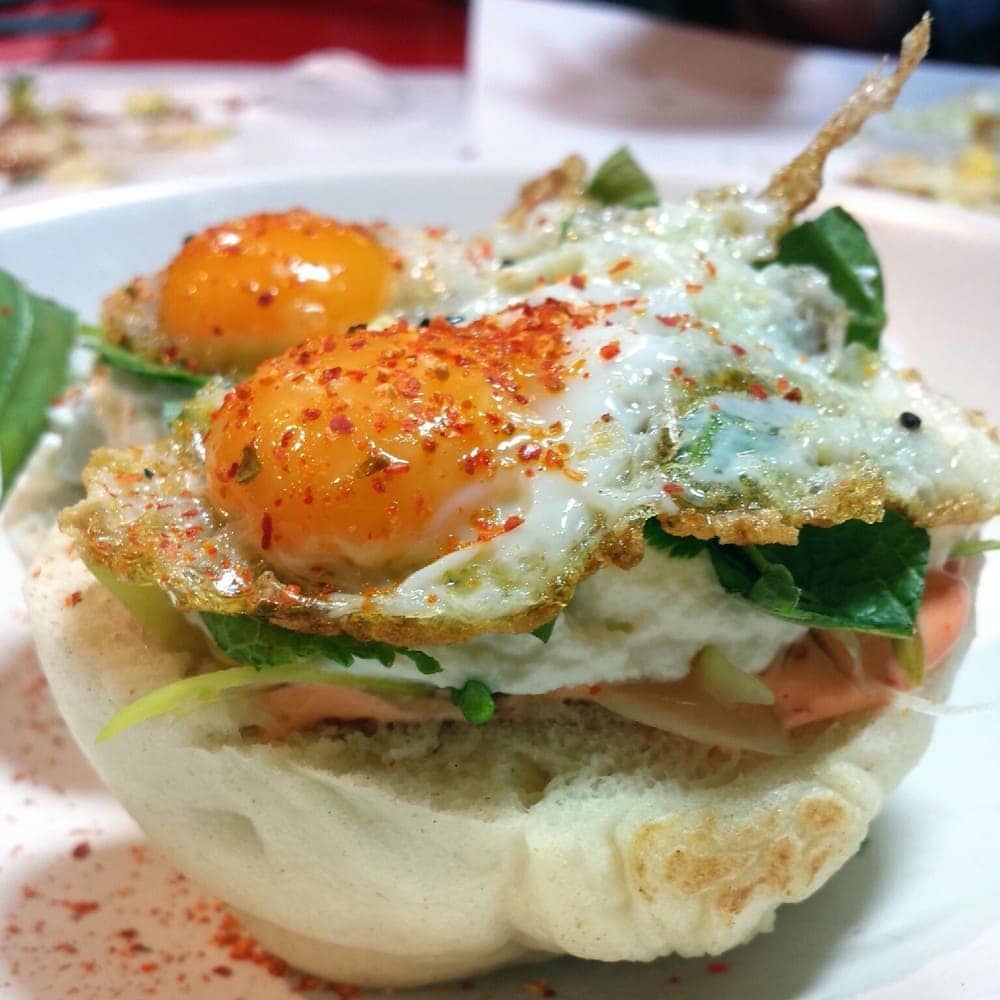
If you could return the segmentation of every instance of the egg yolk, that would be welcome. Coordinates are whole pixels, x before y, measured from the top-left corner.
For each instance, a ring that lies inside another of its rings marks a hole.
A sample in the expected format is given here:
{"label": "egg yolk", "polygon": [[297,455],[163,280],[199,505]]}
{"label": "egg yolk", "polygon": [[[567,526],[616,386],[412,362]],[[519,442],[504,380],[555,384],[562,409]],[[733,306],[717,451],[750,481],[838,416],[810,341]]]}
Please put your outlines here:
{"label": "egg yolk", "polygon": [[269,563],[294,574],[358,581],[357,568],[364,569],[361,580],[379,580],[415,568],[468,541],[515,528],[527,489],[525,456],[543,461],[546,454],[558,457],[553,442],[554,426],[537,417],[539,397],[560,392],[564,385],[569,305],[549,303],[541,307],[520,306],[512,318],[484,320],[458,328],[439,318],[417,329],[401,323],[382,332],[357,331],[304,344],[262,365],[253,376],[230,391],[212,418],[205,440],[209,495]]}
{"label": "egg yolk", "polygon": [[344,331],[353,325],[370,321],[386,307],[390,299],[394,268],[391,254],[366,229],[297,209],[285,213],[254,215],[209,228],[190,238],[166,269],[159,305],[159,325],[168,341],[168,360],[180,360],[196,370],[215,372],[248,372],[259,362],[309,338]]}

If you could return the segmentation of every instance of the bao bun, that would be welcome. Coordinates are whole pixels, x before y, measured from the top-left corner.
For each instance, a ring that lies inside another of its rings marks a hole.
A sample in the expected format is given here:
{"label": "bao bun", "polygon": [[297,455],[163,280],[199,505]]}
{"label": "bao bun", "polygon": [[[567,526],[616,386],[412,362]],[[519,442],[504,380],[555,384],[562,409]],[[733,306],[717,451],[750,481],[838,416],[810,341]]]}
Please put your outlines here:
{"label": "bao bun", "polygon": [[[441,723],[380,728],[373,736],[348,727],[329,727],[271,745],[241,733],[258,711],[248,698],[214,704],[181,717],[149,721],[99,745],[94,737],[116,708],[190,670],[190,657],[146,636],[131,614],[90,576],[64,535],[50,534],[27,586],[27,598],[42,665],[74,735],[102,778],[155,842],[179,867],[235,908],[264,946],[312,974],[369,985],[406,986],[461,977],[509,963],[565,953],[600,960],[649,960],[674,952],[687,956],[720,953],[772,927],[776,906],[808,897],[854,854],[889,792],[925,749],[933,722],[923,715],[890,708],[827,726],[807,737],[794,755],[778,759],[713,749],[625,721],[591,705],[552,705],[482,727]],[[971,637],[971,622],[961,643],[927,686],[941,694]]]}

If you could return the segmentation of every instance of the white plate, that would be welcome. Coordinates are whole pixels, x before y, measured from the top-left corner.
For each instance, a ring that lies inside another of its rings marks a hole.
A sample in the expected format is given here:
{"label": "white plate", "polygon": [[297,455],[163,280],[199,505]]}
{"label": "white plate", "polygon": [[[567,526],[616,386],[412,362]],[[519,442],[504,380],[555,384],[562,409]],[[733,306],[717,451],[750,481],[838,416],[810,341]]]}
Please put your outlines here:
{"label": "white plate", "polygon": [[[1000,785],[994,772],[1000,757],[1000,720],[994,710],[941,719],[932,748],[877,820],[865,849],[812,900],[780,912],[775,931],[715,962],[671,959],[646,966],[563,962],[491,976],[461,991],[456,985],[410,993],[415,998],[511,998],[545,994],[546,986],[563,998],[687,998],[1000,997]],[[0,997],[253,997],[258,1000],[302,995],[303,984],[230,954],[234,943],[219,942],[225,916],[215,903],[142,847],[141,835],[93,776],[58,718],[34,661],[20,598],[20,571],[7,551],[0,551]],[[186,233],[234,213],[304,204],[349,218],[448,223],[469,230],[487,223],[509,200],[524,174],[520,170],[450,167],[317,175],[256,175],[198,184],[173,183],[50,201],[0,214],[0,265],[93,319],[101,294],[131,275],[164,263]],[[846,190],[832,193],[865,221],[884,259],[893,335],[943,388],[998,415],[1000,225],[968,214],[895,197]],[[1000,563],[998,556],[986,572],[979,600],[980,635],[955,687],[954,703],[980,703],[1000,698]],[[695,186],[674,175],[661,180],[668,196]]]}

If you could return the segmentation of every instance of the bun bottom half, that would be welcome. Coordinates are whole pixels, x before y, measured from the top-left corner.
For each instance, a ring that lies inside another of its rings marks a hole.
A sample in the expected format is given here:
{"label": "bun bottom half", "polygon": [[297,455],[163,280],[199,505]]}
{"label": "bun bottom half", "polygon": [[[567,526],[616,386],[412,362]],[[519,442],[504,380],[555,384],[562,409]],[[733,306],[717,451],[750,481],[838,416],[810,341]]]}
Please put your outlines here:
{"label": "bun bottom half", "polygon": [[[95,736],[117,707],[190,671],[193,657],[148,637],[130,613],[90,575],[65,537],[51,533],[25,589],[40,660],[74,737],[110,789],[175,865],[235,909],[264,947],[306,971],[326,978],[373,986],[408,986],[468,976],[511,963],[564,954],[608,961],[719,954],[772,927],[777,906],[809,897],[855,853],[886,797],[926,748],[932,719],[894,706],[821,727],[803,736],[793,756],[775,758],[710,748],[623,720],[592,704],[551,704],[479,727],[451,723],[381,726],[372,734],[350,726],[329,726],[274,744],[255,739],[246,728],[263,719],[253,698],[232,698],[184,715],[146,722],[98,745]],[[957,647],[924,687],[931,696],[944,696],[973,632],[971,621]]]}

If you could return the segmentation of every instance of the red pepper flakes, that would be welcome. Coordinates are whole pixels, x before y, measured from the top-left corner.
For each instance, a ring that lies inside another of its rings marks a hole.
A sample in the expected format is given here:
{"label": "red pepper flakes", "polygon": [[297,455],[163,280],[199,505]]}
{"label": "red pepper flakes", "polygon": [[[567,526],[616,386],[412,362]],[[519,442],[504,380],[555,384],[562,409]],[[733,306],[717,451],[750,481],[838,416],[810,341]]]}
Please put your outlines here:
{"label": "red pepper flakes", "polygon": [[503,522],[503,531],[506,533],[511,532],[524,523],[524,518],[517,515],[511,515]]}
{"label": "red pepper flakes", "polygon": [[802,401],[803,395],[801,389],[797,387],[794,387],[784,394],[782,398],[790,402],[799,403]]}
{"label": "red pepper flakes", "polygon": [[709,259],[704,259],[704,267],[708,277],[714,279],[717,275],[717,268],[713,261]]}
{"label": "red pepper flakes", "polygon": [[81,841],[72,850],[71,855],[73,858],[78,860],[87,858],[91,853],[91,847],[88,841]]}
{"label": "red pepper flakes", "polygon": [[748,392],[757,399],[762,401],[767,399],[768,395],[766,391],[759,383],[753,382],[748,387]]}
{"label": "red pepper flakes", "polygon": [[610,413],[606,412],[601,414],[600,418],[601,422],[605,423],[609,423],[613,421],[613,417]]}
{"label": "red pepper flakes", "polygon": [[668,482],[663,484],[661,488],[664,493],[670,495],[676,495],[684,492],[684,486],[677,483]]}
{"label": "red pepper flakes", "polygon": [[542,446],[536,442],[527,442],[519,446],[517,453],[519,460],[523,462],[528,462],[536,460],[542,454]]}
{"label": "red pepper flakes", "polygon": [[608,275],[616,275],[628,269],[632,266],[633,262],[631,259],[626,257],[619,260],[608,269]]}
{"label": "red pepper flakes", "polygon": [[690,282],[685,284],[685,291],[689,294],[693,295],[699,293],[703,290],[703,286],[698,283]]}
{"label": "red pepper flakes", "polygon": [[741,358],[745,357],[748,353],[745,348],[740,345],[734,343],[730,345],[731,351],[736,357]]}
{"label": "red pepper flakes", "polygon": [[75,607],[81,603],[83,599],[82,591],[77,590],[67,595],[64,600],[64,604],[67,608],[71,608]]}
{"label": "red pepper flakes", "polygon": [[709,974],[715,975],[728,973],[730,969],[727,963],[719,961],[721,962],[713,962],[708,964],[706,968]]}
{"label": "red pepper flakes", "polygon": [[232,974],[232,970],[229,966],[223,965],[218,965],[213,967],[212,971],[214,975],[222,977],[230,977]]}
{"label": "red pepper flakes", "polygon": [[591,685],[587,687],[588,692],[591,696],[595,696],[599,694],[603,689],[603,685],[600,683],[596,683]]}
{"label": "red pepper flakes", "polygon": [[656,319],[663,325],[670,328],[674,328],[678,327],[681,321],[681,316],[677,315],[657,315]]}
{"label": "red pepper flakes", "polygon": [[272,290],[267,290],[258,295],[257,302],[259,306],[264,307],[268,306],[276,299],[276,292]]}
{"label": "red pepper flakes", "polygon": [[265,551],[269,550],[272,544],[273,532],[273,521],[270,514],[264,514],[261,521],[261,549]]}
{"label": "red pepper flakes", "polygon": [[330,420],[329,425],[330,430],[336,433],[351,433],[354,429],[354,424],[345,414],[337,414]]}
{"label": "red pepper flakes", "polygon": [[602,346],[599,351],[601,357],[605,360],[611,360],[618,356],[621,350],[619,341],[615,340],[608,343]]}
{"label": "red pepper flakes", "polygon": [[578,290],[584,290],[587,286],[587,278],[583,275],[575,274],[570,276],[569,282],[572,287]]}
{"label": "red pepper flakes", "polygon": [[96,911],[100,908],[100,904],[95,901],[80,901],[62,900],[57,903],[69,910],[73,919],[78,920],[87,915]]}

